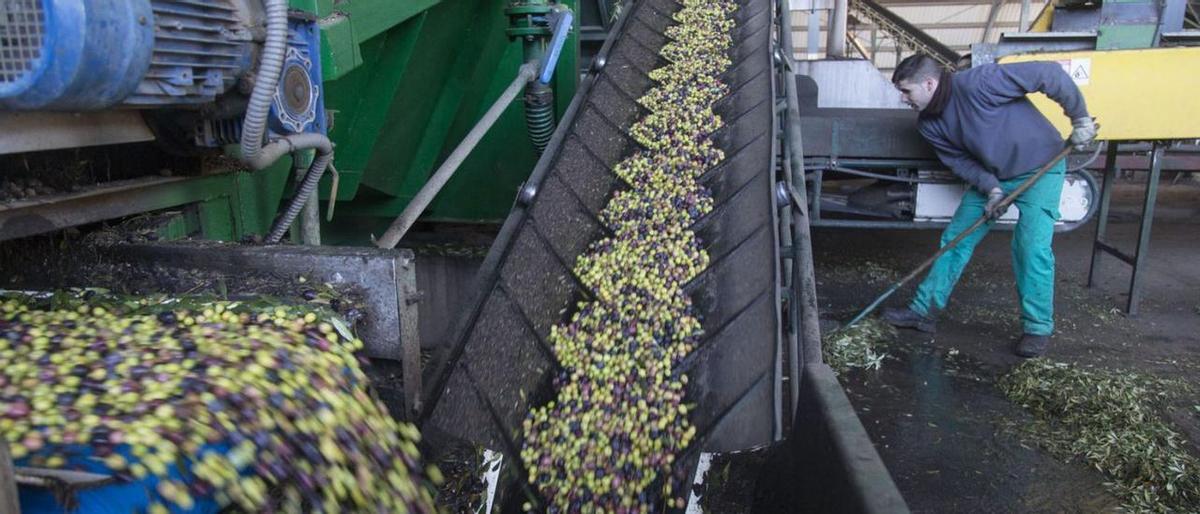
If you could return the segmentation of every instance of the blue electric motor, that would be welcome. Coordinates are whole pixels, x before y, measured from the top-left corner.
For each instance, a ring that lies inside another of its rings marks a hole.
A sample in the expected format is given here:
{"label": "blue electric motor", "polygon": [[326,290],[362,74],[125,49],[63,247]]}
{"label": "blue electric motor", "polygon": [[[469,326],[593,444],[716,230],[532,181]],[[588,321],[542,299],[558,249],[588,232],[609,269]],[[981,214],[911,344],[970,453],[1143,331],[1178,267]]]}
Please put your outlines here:
{"label": "blue electric motor", "polygon": [[239,76],[250,68],[252,52],[249,11],[237,8],[231,0],[190,1],[184,0],[6,0],[0,3],[0,108],[19,110],[98,110],[116,106],[151,107],[208,103],[235,85]]}
{"label": "blue electric motor", "polygon": [[[244,94],[234,89],[240,80],[254,75],[257,44],[252,28],[263,26],[261,0],[0,0],[0,110],[42,110],[79,111],[118,108],[193,108],[214,102],[221,94]],[[278,90],[272,104],[269,129],[274,133],[325,132],[319,51],[319,30],[314,19],[289,18],[288,45]],[[230,118],[205,121],[196,139],[203,147],[229,142],[212,136],[212,126],[223,124],[237,131],[241,119]]]}

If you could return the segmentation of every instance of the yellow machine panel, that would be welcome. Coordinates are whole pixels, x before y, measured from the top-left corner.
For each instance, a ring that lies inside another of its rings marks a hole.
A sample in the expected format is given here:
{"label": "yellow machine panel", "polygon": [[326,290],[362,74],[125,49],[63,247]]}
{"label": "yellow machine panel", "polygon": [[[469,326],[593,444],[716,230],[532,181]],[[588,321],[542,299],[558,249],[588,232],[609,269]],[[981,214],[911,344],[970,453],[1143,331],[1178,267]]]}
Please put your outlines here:
{"label": "yellow machine panel", "polygon": [[1049,32],[1052,26],[1054,9],[1056,2],[1052,1],[1045,4],[1028,28],[1028,32]]}
{"label": "yellow machine panel", "polygon": [[[1059,61],[1072,76],[1085,97],[1089,111],[1101,125],[1098,140],[1200,139],[1200,102],[1196,95],[1200,88],[1200,46],[1129,50],[1057,52],[1006,56],[998,60],[1002,63],[1037,61]],[[1040,94],[1030,96],[1034,103],[1065,136],[1070,132],[1070,122],[1057,104]]]}

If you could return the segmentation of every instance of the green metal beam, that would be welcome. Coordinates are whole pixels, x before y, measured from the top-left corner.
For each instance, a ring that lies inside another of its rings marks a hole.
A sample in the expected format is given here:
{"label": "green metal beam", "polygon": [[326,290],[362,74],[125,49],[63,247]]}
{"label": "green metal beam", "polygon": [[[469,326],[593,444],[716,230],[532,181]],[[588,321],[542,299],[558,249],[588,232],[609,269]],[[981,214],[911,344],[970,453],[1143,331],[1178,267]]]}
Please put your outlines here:
{"label": "green metal beam", "polygon": [[245,235],[264,233],[273,219],[279,203],[289,166],[286,158],[281,163],[259,172],[237,172],[196,177],[145,178],[96,187],[63,196],[48,202],[17,202],[0,209],[0,240],[17,238],[149,212],[191,205],[197,205],[201,232],[208,239],[236,239]]}

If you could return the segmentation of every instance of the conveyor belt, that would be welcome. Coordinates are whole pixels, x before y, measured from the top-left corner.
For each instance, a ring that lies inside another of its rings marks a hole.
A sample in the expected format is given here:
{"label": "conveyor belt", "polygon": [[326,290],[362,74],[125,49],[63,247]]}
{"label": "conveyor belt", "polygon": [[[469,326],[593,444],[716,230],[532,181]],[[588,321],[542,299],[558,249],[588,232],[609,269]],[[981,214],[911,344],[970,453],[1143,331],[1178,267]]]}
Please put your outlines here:
{"label": "conveyor belt", "polygon": [[873,0],[854,0],[850,2],[849,7],[855,14],[881,28],[900,44],[902,43],[908,48],[913,48],[932,57],[944,66],[954,69],[961,56],[944,44],[890,10]]}
{"label": "conveyor belt", "polygon": [[[464,438],[507,453],[515,449],[521,423],[530,408],[547,401],[556,366],[546,339],[552,326],[566,320],[589,293],[572,274],[573,264],[589,243],[607,234],[596,217],[614,190],[623,186],[611,168],[639,148],[625,131],[646,112],[634,102],[654,85],[646,74],[663,63],[657,52],[666,41],[663,30],[673,23],[669,15],[680,7],[671,0],[643,0],[630,4],[602,50],[603,68],[586,76],[561,125],[526,186],[537,191],[531,201],[517,203],[478,275],[479,292],[458,321],[452,347],[434,370],[422,419],[424,432]],[[713,192],[717,207],[693,227],[710,256],[711,267],[686,286],[704,326],[704,340],[683,365],[690,378],[687,402],[698,406],[691,416],[699,434],[695,448],[718,452],[764,444],[776,439],[781,405],[777,356],[781,338],[777,231],[772,196],[772,168],[776,148],[770,39],[773,11],[769,0],[742,0],[735,17],[733,64],[723,77],[731,92],[716,108],[726,125],[713,136],[727,158],[702,178]]]}

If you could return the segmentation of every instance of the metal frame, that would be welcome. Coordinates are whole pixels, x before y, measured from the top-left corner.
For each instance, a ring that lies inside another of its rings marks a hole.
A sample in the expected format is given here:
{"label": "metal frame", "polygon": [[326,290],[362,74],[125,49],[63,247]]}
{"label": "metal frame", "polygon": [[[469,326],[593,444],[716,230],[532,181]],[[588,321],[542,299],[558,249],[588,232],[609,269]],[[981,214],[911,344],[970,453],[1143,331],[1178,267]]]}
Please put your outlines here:
{"label": "metal frame", "polygon": [[197,230],[205,239],[236,240],[251,234],[265,233],[276,213],[290,165],[284,160],[266,169],[252,172],[238,171],[207,175],[170,177],[152,176],[101,183],[73,192],[53,194],[0,203],[0,242],[159,210],[193,206],[196,216],[189,228]]}
{"label": "metal frame", "polygon": [[1159,141],[1153,142],[1151,147],[1149,173],[1136,247],[1132,255],[1123,252],[1107,240],[1108,218],[1112,192],[1117,174],[1117,157],[1119,144],[1115,141],[1109,143],[1101,189],[1099,213],[1088,274],[1087,286],[1090,288],[1095,286],[1096,270],[1102,253],[1107,253],[1132,267],[1126,307],[1126,313],[1131,316],[1138,316],[1142,293],[1141,280],[1149,250],[1150,238],[1166,143]]}
{"label": "metal frame", "polygon": [[[796,362],[796,349],[785,332],[783,321],[783,302],[785,295],[780,270],[776,268],[774,304],[777,327],[775,335],[776,349],[773,378],[773,418],[774,440],[779,441],[786,437],[784,419],[789,417],[784,415],[783,391],[784,363],[785,353],[790,353],[789,361]],[[774,78],[768,82],[770,87],[769,95],[774,107],[770,131],[772,156],[786,155],[787,141],[780,138],[781,130],[786,125],[779,115],[780,84]],[[771,13],[770,30],[774,30],[776,26],[782,27],[786,17],[790,22],[790,13],[778,3],[772,1],[767,8]],[[780,267],[784,266],[782,247],[783,235],[777,228],[774,233],[774,261]],[[773,68],[783,68],[774,56],[781,54],[790,58],[790,53],[784,51],[776,52],[772,48],[770,60]],[[773,226],[780,227],[781,213],[776,209],[772,209],[771,214]],[[794,389],[797,379],[789,371],[789,389]],[[789,411],[794,413],[795,401],[793,393]],[[793,248],[797,247],[795,234],[792,234]],[[772,173],[779,169],[772,163]],[[793,304],[796,296],[791,294]],[[793,265],[793,274],[798,267]],[[790,50],[790,46],[780,50]],[[790,347],[785,351],[785,343]],[[771,45],[769,36],[767,45]],[[772,176],[772,183],[777,178]]]}
{"label": "metal frame", "polygon": [[[931,161],[894,159],[839,159],[835,158],[810,158],[804,160],[804,165],[807,169],[805,180],[812,183],[814,200],[810,202],[811,216],[810,225],[818,227],[880,229],[941,229],[949,225],[948,221],[877,220],[831,219],[822,216],[821,198],[825,171],[831,171],[861,175],[865,178],[911,183],[961,183],[957,181],[944,181],[933,179],[870,177],[868,172],[850,168],[852,166],[867,168],[880,168],[943,169],[944,165]],[[1088,213],[1079,221],[1055,225],[1054,231],[1058,233],[1072,231],[1088,223],[1099,210],[1095,202],[1089,208]],[[1079,170],[1072,172],[1086,181],[1095,189],[1095,182],[1086,171]],[[996,223],[991,230],[1015,230],[1016,223]]]}
{"label": "metal frame", "polygon": [[798,195],[796,202],[788,198],[782,198],[781,221],[785,229],[780,231],[783,245],[785,286],[788,293],[789,388],[791,415],[790,420],[794,420],[799,404],[801,379],[803,366],[823,362],[819,329],[819,320],[811,239],[811,221],[805,184],[805,163],[801,136],[799,103],[794,72],[792,32],[786,1],[777,4],[781,14],[778,18],[778,39],[780,47],[775,64],[779,78],[783,85],[783,92],[776,89],[777,101],[782,101],[786,107],[776,118],[782,118],[783,148],[777,180],[783,183],[790,195]]}

